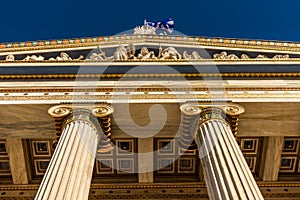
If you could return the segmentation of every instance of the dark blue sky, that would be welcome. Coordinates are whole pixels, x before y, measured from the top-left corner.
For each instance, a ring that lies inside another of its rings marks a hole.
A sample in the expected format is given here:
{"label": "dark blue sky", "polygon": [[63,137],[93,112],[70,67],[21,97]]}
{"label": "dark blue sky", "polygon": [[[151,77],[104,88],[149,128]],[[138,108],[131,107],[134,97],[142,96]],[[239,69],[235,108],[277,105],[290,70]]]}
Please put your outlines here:
{"label": "dark blue sky", "polygon": [[158,1],[154,0],[148,1],[141,0],[137,1],[97,0],[18,0],[5,0],[1,2],[1,9],[0,13],[1,21],[0,42],[55,39],[83,37],[106,35],[113,35],[133,28],[137,25],[141,25],[145,18],[149,21],[161,20],[168,17],[174,18],[175,22],[175,30],[188,35],[219,37],[242,38],[296,41],[300,41],[300,0],[288,0],[284,1],[274,0],[229,0],[225,1],[219,0],[194,0],[174,1],[165,0]]}

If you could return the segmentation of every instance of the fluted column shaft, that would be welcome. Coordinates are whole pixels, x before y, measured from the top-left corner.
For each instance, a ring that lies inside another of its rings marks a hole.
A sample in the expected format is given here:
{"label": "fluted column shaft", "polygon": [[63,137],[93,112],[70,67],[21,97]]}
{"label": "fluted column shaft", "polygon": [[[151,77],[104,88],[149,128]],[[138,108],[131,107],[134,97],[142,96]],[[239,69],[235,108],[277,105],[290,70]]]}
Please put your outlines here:
{"label": "fluted column shaft", "polygon": [[35,198],[36,200],[45,199],[76,199],[81,200],[88,199],[89,192],[95,158],[96,151],[98,140],[97,130],[96,129],[91,122],[78,120],[74,120],[66,124],[65,128],[64,128],[60,139],[56,148]]}
{"label": "fluted column shaft", "polygon": [[[236,134],[238,123],[238,116],[244,112],[244,108],[239,105],[230,103],[222,105],[194,104],[188,103],[181,106],[180,108],[182,112],[182,122],[181,141],[179,144],[182,148],[187,149],[187,146],[192,143],[190,139],[193,134],[194,141],[197,145],[205,179],[210,199],[217,200],[262,200],[263,198],[254,178],[238,145],[233,134]],[[194,128],[196,118],[198,121],[197,129]]]}
{"label": "fluted column shaft", "polygon": [[254,178],[234,137],[229,125],[225,120],[216,119],[212,119],[201,123],[198,130],[195,134],[195,140],[198,146],[199,153],[204,171],[204,175],[207,186],[210,199],[227,200],[247,200],[253,199],[257,200],[263,198]]}

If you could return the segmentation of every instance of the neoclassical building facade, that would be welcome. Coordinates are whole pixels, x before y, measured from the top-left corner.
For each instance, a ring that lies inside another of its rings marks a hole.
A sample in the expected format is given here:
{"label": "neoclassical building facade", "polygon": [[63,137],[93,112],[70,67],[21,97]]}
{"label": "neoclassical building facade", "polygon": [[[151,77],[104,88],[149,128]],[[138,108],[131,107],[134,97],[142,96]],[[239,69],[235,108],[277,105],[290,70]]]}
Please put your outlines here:
{"label": "neoclassical building facade", "polygon": [[288,42],[163,35],[144,35],[134,34],[113,36],[0,44],[0,199],[184,199],[300,199],[300,44]]}

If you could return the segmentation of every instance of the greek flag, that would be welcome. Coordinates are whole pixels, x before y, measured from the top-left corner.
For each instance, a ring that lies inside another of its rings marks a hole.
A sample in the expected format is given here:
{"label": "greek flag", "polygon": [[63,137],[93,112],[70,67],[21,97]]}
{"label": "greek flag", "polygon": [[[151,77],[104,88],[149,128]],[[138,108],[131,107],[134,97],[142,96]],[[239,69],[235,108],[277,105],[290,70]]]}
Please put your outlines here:
{"label": "greek flag", "polygon": [[172,33],[172,32],[174,28],[174,20],[172,18],[168,18],[164,20],[159,22],[147,22],[145,19],[144,24],[144,25],[148,25],[146,26],[157,28],[155,29],[165,30],[171,33]]}

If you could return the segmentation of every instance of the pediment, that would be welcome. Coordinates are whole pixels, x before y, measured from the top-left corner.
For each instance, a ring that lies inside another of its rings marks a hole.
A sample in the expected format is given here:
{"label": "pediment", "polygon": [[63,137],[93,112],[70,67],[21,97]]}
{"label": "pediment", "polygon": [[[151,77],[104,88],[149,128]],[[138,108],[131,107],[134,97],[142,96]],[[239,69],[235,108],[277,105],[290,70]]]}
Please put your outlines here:
{"label": "pediment", "polygon": [[0,44],[0,64],[27,63],[38,62],[50,64],[53,63],[77,63],[88,62],[100,64],[104,62],[137,62],[141,63],[156,62],[171,62],[178,63],[199,62],[199,63],[212,61],[219,63],[238,63],[242,64],[257,63],[292,62],[296,63],[300,62],[300,44],[288,42],[250,40],[214,38],[175,36],[153,35],[123,35],[119,36],[58,40],[14,43]]}

